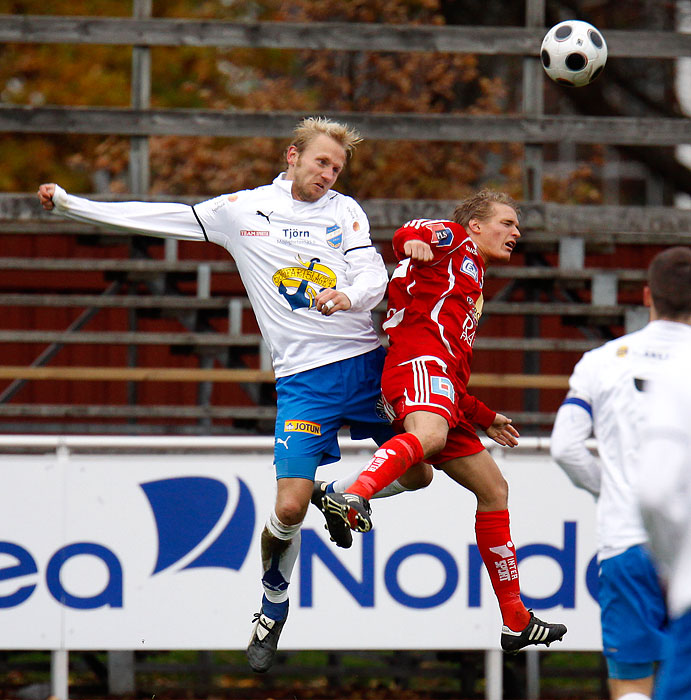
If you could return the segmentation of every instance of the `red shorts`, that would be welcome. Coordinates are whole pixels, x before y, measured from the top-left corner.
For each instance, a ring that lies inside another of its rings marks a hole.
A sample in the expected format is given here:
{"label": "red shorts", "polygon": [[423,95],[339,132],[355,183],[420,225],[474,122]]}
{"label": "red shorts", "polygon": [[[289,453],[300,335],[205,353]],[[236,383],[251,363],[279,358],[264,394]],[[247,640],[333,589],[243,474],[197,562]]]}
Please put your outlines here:
{"label": "red shorts", "polygon": [[385,366],[382,376],[382,396],[387,414],[397,429],[402,430],[402,423],[406,416],[417,411],[426,411],[443,416],[449,425],[449,431],[444,449],[425,461],[437,465],[458,457],[469,456],[481,452],[484,448],[472,424],[468,422],[458,406],[459,392],[453,381],[438,362],[432,358],[419,358],[393,367]]}

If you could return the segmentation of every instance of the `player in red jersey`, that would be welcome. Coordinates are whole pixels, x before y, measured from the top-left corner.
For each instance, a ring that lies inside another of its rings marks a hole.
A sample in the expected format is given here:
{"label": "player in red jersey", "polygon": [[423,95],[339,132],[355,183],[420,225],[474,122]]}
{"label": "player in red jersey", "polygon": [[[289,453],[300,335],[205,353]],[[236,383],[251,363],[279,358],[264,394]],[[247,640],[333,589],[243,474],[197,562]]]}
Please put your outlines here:
{"label": "player in red jersey", "polygon": [[383,327],[391,341],[382,376],[382,398],[388,415],[400,433],[382,445],[354,483],[343,493],[323,492],[321,507],[327,519],[339,519],[356,531],[365,532],[371,528],[369,499],[420,461],[428,462],[477,495],[476,534],[478,546],[500,605],[503,621],[501,643],[504,650],[514,652],[526,646],[560,640],[567,631],[565,625],[545,623],[535,617],[521,602],[515,548],[510,534],[507,485],[495,461],[481,443],[474,426],[478,425],[498,444],[512,448],[520,435],[507,417],[494,411],[467,393],[472,349],[483,305],[482,290],[486,266],[496,262],[508,262],[520,236],[516,203],[506,194],[484,190],[457,206],[453,221],[419,219],[408,222],[394,234],[393,245],[399,263],[390,280],[387,317]]}

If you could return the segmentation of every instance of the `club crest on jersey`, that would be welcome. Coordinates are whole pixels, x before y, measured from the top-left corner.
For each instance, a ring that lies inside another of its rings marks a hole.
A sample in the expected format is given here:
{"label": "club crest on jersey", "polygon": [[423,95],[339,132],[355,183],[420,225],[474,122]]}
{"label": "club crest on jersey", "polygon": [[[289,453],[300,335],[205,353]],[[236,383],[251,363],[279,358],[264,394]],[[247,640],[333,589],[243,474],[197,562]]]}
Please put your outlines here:
{"label": "club crest on jersey", "polygon": [[340,247],[343,239],[343,235],[340,226],[336,225],[326,227],[326,240],[328,245],[332,248],[336,248]]}
{"label": "club crest on jersey", "polygon": [[300,308],[312,308],[315,304],[316,295],[324,289],[336,288],[337,276],[329,267],[320,263],[320,258],[312,258],[309,262],[305,262],[298,256],[297,265],[280,269],[273,274],[272,280],[278,291],[288,302],[293,310]]}
{"label": "club crest on jersey", "polygon": [[432,243],[440,247],[446,247],[452,244],[454,237],[452,230],[443,222],[432,222],[425,225],[432,233]]}
{"label": "club crest on jersey", "polygon": [[469,257],[465,256],[462,262],[461,267],[461,271],[467,275],[473,278],[476,282],[478,281],[479,273],[477,266],[473,260]]}
{"label": "club crest on jersey", "polygon": [[284,424],[284,432],[291,432],[306,433],[321,436],[321,424],[309,421],[290,419],[292,420],[286,420]]}

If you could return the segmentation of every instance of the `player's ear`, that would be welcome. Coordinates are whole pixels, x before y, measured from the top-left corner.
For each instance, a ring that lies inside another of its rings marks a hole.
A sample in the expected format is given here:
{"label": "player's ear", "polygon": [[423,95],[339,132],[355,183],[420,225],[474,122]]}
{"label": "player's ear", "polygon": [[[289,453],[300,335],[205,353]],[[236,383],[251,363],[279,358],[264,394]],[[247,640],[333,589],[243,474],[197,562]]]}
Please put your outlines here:
{"label": "player's ear", "polygon": [[652,308],[652,294],[649,286],[645,285],[643,289],[643,303],[645,307]]}
{"label": "player's ear", "polygon": [[288,148],[286,152],[286,160],[289,165],[295,165],[299,156],[298,148],[292,143]]}
{"label": "player's ear", "polygon": [[468,225],[469,230],[470,230],[475,233],[480,233],[480,223],[478,219],[474,218],[473,218],[469,220]]}

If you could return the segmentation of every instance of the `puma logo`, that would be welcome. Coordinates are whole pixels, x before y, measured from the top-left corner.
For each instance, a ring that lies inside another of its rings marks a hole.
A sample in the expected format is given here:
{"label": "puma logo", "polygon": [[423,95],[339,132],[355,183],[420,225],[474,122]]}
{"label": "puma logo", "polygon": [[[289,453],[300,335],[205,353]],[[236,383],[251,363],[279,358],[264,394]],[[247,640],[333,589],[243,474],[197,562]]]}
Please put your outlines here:
{"label": "puma logo", "polygon": [[270,224],[270,218],[269,218],[273,213],[273,211],[269,212],[269,214],[268,215],[257,209],[256,214],[266,219],[269,224]]}
{"label": "puma logo", "polygon": [[289,435],[284,439],[277,437],[275,439],[277,444],[278,443],[283,444],[286,449],[288,449],[288,440],[289,440],[291,436]]}

